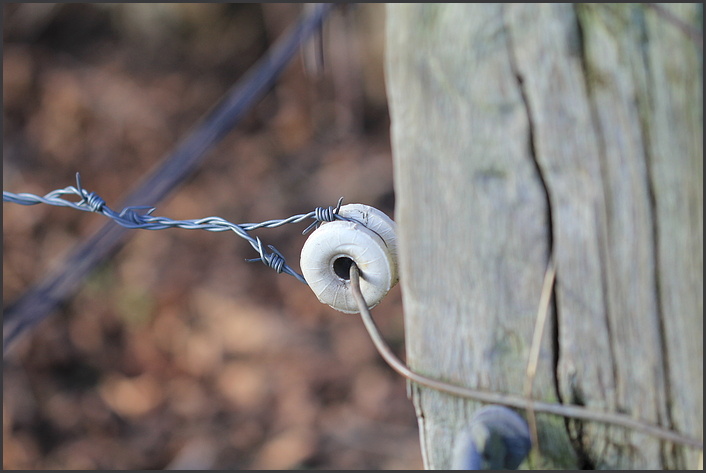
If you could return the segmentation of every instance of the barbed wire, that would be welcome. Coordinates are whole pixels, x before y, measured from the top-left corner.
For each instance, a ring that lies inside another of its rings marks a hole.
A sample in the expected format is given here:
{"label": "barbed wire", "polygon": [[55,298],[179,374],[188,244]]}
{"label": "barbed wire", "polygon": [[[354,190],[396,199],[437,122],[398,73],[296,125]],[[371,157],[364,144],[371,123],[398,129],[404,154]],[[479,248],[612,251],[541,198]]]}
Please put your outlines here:
{"label": "barbed wire", "polygon": [[[178,144],[143,180],[141,184],[125,197],[126,205],[145,204],[155,205],[186,179],[205,158],[210,150],[232,130],[262,97],[272,89],[278,78],[307,39],[321,28],[326,17],[335,9],[337,4],[325,3],[317,5],[309,15],[304,16],[279,37],[263,56],[258,59],[199,121]],[[58,268],[45,276],[3,311],[3,357],[7,354],[18,338],[50,315],[57,306],[67,300],[91,271],[121,245],[127,230],[124,226],[107,224],[79,245]],[[265,264],[274,264],[277,257],[264,258]]]}
{"label": "barbed wire", "polygon": [[[303,231],[304,235],[322,223],[337,220],[351,221],[352,219],[338,215],[343,200],[342,196],[335,207],[319,207],[308,213],[295,215],[285,219],[275,219],[257,223],[236,224],[219,217],[211,217],[187,220],[175,220],[165,217],[151,215],[157,208],[149,206],[129,206],[118,212],[111,209],[97,193],[88,191],[82,188],[79,173],[76,173],[77,185],[51,191],[43,196],[27,193],[14,193],[3,191],[3,201],[23,205],[35,205],[41,203],[56,206],[70,207],[78,210],[99,213],[111,219],[118,224],[129,229],[161,230],[170,228],[197,229],[215,232],[232,231],[237,235],[250,243],[260,256],[246,261],[251,262],[260,261],[272,268],[278,273],[286,273],[307,284],[305,278],[288,265],[283,255],[273,245],[266,245],[272,252],[268,253],[259,237],[252,237],[248,232],[262,228],[273,228],[289,224],[299,223],[308,219],[315,220]],[[75,195],[81,198],[77,202],[65,199],[64,195]],[[137,212],[144,209],[144,213]]]}

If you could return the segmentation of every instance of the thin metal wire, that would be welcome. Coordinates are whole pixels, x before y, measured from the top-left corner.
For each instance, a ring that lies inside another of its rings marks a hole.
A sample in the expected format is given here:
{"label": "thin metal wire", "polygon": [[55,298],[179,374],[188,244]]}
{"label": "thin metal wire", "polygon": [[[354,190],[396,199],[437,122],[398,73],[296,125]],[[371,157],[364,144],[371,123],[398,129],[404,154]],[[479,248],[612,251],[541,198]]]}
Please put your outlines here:
{"label": "thin metal wire", "polygon": [[[197,229],[215,232],[231,231],[248,242],[260,254],[259,258],[245,260],[249,262],[260,261],[272,268],[278,273],[286,273],[307,284],[305,278],[286,264],[284,256],[272,246],[267,246],[272,252],[268,253],[259,237],[251,237],[248,232],[262,228],[275,228],[286,224],[297,223],[311,218],[315,221],[304,230],[304,234],[323,223],[338,220],[350,221],[352,219],[338,215],[344,197],[340,198],[336,207],[319,207],[308,213],[295,215],[285,219],[276,219],[258,223],[235,224],[219,217],[210,217],[188,220],[177,220],[151,215],[155,208],[148,206],[129,206],[118,212],[110,209],[99,195],[82,188],[79,173],[76,174],[77,185],[53,191],[43,196],[26,193],[17,194],[3,191],[3,201],[23,205],[35,205],[40,203],[57,206],[71,207],[78,210],[99,213],[111,219],[123,227],[133,229],[160,230],[170,228]],[[64,195],[77,195],[81,200],[77,202],[64,199]],[[137,212],[144,209],[144,213]]]}
{"label": "thin metal wire", "polygon": [[634,430],[672,442],[692,447],[703,451],[703,442],[697,439],[638,420],[623,414],[593,411],[583,407],[548,403],[537,401],[514,395],[483,391],[454,385],[428,378],[412,371],[394,354],[381,335],[373,319],[361,292],[359,278],[359,271],[356,265],[352,264],[350,268],[351,288],[365,326],[374,344],[382,357],[396,372],[414,382],[446,393],[486,403],[498,404],[527,410],[532,409],[536,412],[540,412],[558,415],[566,417],[611,424]]}
{"label": "thin metal wire", "polygon": [[[303,17],[284,32],[268,50],[198,122],[176,146],[123,200],[124,206],[139,204],[155,205],[186,179],[203,160],[211,149],[234,128],[245,115],[271,88],[304,42],[317,30],[336,4],[325,3],[316,5],[311,14]],[[85,277],[102,261],[115,251],[124,241],[127,229],[121,226],[108,223],[73,250],[63,263],[36,283],[18,299],[3,310],[3,357],[5,357],[18,338],[47,317],[76,291]]]}
{"label": "thin metal wire", "polygon": [[685,35],[693,41],[699,48],[703,49],[703,32],[698,28],[688,23],[675,15],[657,3],[645,3],[644,5],[652,9],[657,13],[657,15],[664,19],[675,26]]}

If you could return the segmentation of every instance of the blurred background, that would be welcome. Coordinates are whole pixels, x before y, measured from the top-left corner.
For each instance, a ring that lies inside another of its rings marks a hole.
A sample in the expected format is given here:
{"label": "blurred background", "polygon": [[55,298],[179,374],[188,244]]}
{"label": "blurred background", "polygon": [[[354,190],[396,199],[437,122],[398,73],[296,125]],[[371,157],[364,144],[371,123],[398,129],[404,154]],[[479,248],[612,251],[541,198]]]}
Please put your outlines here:
{"label": "blurred background", "polygon": [[[357,315],[345,315],[319,303],[312,291],[295,279],[244,259],[258,256],[247,242],[230,233],[174,229],[157,231],[135,230],[120,252],[92,273],[75,297],[19,342],[3,363],[3,468],[8,469],[270,469],[421,469],[422,465],[414,408],[406,396],[405,380],[388,368],[375,349]],[[41,194],[75,184],[75,172],[80,172],[84,189],[98,193],[116,211],[122,199],[297,18],[306,8],[300,4],[3,4],[3,191]],[[324,71],[304,66],[303,56],[294,59],[274,89],[207,158],[192,177],[156,208],[155,214],[177,219],[219,216],[237,224],[282,218],[335,204],[339,197],[377,207],[394,218],[394,196],[383,66],[384,6],[364,5],[335,9],[324,25]],[[3,204],[3,304],[6,308],[108,220],[104,216],[58,207]],[[398,355],[404,356],[402,304],[398,285],[373,312],[384,335]],[[254,233],[284,254],[296,270],[308,222]]]}

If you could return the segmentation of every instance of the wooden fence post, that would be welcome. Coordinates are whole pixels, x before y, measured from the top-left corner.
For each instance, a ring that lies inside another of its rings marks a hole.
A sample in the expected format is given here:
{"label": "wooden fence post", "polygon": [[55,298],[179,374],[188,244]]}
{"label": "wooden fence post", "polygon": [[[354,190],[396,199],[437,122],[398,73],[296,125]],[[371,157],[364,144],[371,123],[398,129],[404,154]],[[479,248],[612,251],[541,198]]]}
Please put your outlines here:
{"label": "wooden fence post", "polygon": [[[401,281],[404,299],[408,365],[423,375],[471,387],[521,395],[543,275],[551,251],[557,263],[555,295],[542,342],[533,398],[586,406],[595,410],[621,412],[701,439],[703,434],[703,101],[702,49],[681,26],[648,5],[428,4],[388,4],[386,69],[392,128]],[[696,451],[621,428],[539,414],[540,467],[655,468],[694,468],[699,457]],[[449,468],[453,441],[479,404],[413,385],[412,395],[419,419],[423,456],[427,468]],[[669,4],[669,13],[689,25],[700,24],[702,5]]]}

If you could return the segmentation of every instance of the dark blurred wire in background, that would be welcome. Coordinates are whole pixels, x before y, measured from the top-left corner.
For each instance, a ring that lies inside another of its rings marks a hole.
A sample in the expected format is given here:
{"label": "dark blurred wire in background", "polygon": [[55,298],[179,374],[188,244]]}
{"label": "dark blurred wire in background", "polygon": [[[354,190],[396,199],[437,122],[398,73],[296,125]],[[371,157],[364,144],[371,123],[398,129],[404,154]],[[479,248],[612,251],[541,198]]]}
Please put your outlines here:
{"label": "dark blurred wire in background", "polygon": [[[357,316],[344,315],[320,303],[306,286],[261,264],[243,261],[256,256],[249,244],[232,234],[177,230],[137,231],[115,258],[102,265],[68,304],[21,341],[3,363],[3,467],[9,469],[306,468],[413,469],[422,467],[413,408],[405,393],[405,382],[380,359]],[[115,205],[301,14],[302,4],[3,4],[3,190],[40,194],[74,184],[74,174],[80,171],[83,186]],[[335,204],[338,198],[373,205],[394,218],[394,197],[383,67],[384,6],[362,5],[334,11],[324,27],[324,71],[319,74],[296,59],[272,91],[204,162],[198,172],[155,212],[179,220],[217,215],[238,224],[280,218]],[[64,208],[3,204],[3,306],[7,306],[64,259],[73,247],[106,222],[104,217]],[[400,355],[404,354],[401,297],[397,286],[374,311],[382,331]],[[291,265],[297,268],[305,224],[255,233],[284,253]]]}

